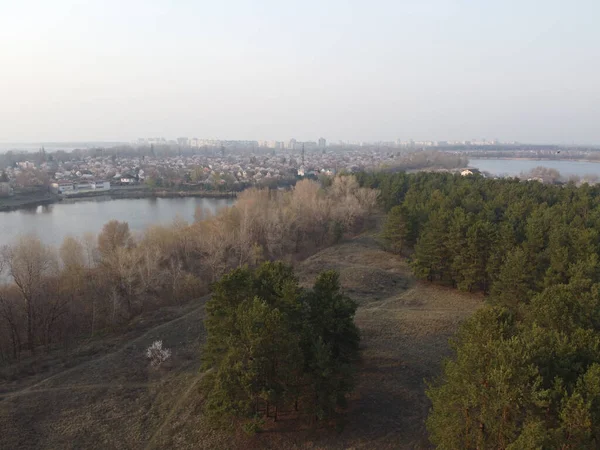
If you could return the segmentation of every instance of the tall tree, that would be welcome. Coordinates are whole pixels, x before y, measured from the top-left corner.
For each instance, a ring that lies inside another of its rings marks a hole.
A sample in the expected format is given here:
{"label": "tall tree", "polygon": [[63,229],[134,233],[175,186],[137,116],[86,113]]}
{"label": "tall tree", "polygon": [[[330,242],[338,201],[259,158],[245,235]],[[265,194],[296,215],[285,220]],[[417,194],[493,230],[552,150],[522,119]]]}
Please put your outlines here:
{"label": "tall tree", "polygon": [[55,255],[49,247],[45,246],[37,236],[22,237],[14,246],[5,248],[3,255],[10,275],[18,288],[22,298],[27,320],[27,347],[33,354],[35,350],[36,326],[40,317],[40,304],[45,294],[44,290],[49,276],[55,273],[57,267]]}
{"label": "tall tree", "polygon": [[395,253],[401,253],[406,244],[408,231],[406,219],[403,212],[402,207],[398,205],[393,207],[389,212],[386,218],[381,235],[381,237],[384,241],[388,249]]}
{"label": "tall tree", "polygon": [[330,418],[345,404],[345,400],[353,385],[353,365],[356,360],[359,338],[358,331],[353,321],[356,304],[341,293],[337,272],[325,272],[318,277],[313,289],[308,291],[301,289],[291,267],[281,263],[264,263],[256,269],[239,268],[223,276],[214,286],[214,295],[208,303],[206,325],[208,337],[203,356],[205,369],[210,369],[203,382],[207,398],[205,405],[207,413],[217,424],[230,423],[232,418],[251,425],[255,419],[266,416],[277,420],[278,412],[283,408],[303,408],[319,419]]}

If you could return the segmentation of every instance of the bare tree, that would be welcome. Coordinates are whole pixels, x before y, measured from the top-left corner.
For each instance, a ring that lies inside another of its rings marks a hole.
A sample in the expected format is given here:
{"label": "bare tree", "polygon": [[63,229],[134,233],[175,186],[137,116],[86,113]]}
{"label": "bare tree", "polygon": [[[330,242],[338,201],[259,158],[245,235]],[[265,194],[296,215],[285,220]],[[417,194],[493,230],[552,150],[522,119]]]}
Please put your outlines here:
{"label": "bare tree", "polygon": [[112,220],[105,224],[102,231],[98,237],[98,248],[102,256],[105,257],[114,253],[118,248],[131,246],[132,242],[129,226],[127,222],[121,222],[114,220]]}
{"label": "bare tree", "polygon": [[100,254],[97,245],[97,237],[92,233],[84,233],[82,240],[84,263],[87,285],[88,299],[91,303],[90,333],[93,335],[96,329],[98,304],[102,294],[99,290],[100,286],[97,270],[94,270],[100,259]]}
{"label": "bare tree", "polygon": [[4,259],[9,272],[20,292],[23,300],[27,319],[27,345],[32,354],[35,350],[35,330],[39,304],[44,292],[46,278],[55,273],[57,266],[56,258],[53,251],[42,243],[38,237],[34,235],[20,238],[14,246],[4,248]]}
{"label": "bare tree", "polygon": [[18,308],[16,302],[10,296],[7,288],[3,288],[0,292],[0,318],[2,318],[7,325],[7,330],[9,334],[12,348],[12,354],[14,359],[19,359],[21,347],[21,340],[19,326],[20,322]]}
{"label": "bare tree", "polygon": [[79,271],[85,267],[86,261],[83,244],[77,239],[71,236],[65,237],[59,250],[59,254],[64,267],[67,271]]}

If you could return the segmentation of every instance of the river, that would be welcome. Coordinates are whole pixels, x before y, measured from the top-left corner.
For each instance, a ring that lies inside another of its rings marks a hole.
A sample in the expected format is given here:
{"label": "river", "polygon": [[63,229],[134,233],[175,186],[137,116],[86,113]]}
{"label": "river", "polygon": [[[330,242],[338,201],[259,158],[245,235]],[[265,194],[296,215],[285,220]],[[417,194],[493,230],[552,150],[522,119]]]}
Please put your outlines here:
{"label": "river", "polygon": [[66,235],[70,235],[78,237],[87,232],[99,233],[105,223],[113,219],[128,222],[131,232],[139,232],[151,225],[169,225],[177,216],[189,222],[193,221],[196,208],[200,207],[214,212],[233,203],[234,199],[186,197],[187,198],[162,198],[120,199],[100,198],[63,202],[6,212],[0,212],[0,246],[14,242],[19,236],[34,233],[45,243],[59,246]]}
{"label": "river", "polygon": [[491,174],[497,176],[517,176],[523,172],[527,172],[539,166],[558,170],[563,177],[567,177],[575,175],[582,177],[588,175],[593,175],[600,176],[600,163],[564,160],[537,160],[515,159],[469,159],[469,166]]}

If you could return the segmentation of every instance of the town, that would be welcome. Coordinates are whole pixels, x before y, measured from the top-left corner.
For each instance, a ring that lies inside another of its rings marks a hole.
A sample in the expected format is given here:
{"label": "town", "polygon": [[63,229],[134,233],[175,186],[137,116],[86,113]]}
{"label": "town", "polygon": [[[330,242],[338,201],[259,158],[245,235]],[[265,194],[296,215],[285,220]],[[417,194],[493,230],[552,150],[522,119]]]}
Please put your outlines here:
{"label": "town", "polygon": [[325,138],[316,141],[299,142],[293,139],[285,144],[273,141],[205,141],[181,139],[169,142],[163,139],[141,140],[134,145],[124,145],[106,148],[76,149],[70,152],[60,150],[49,153],[43,148],[34,153],[8,151],[0,157],[0,168],[3,172],[4,180],[2,191],[5,195],[19,189],[47,189],[54,193],[66,196],[132,186],[146,186],[152,188],[172,188],[230,192],[242,190],[250,186],[285,187],[304,177],[314,178],[331,176],[341,172],[350,173],[372,168],[402,166],[410,170],[435,165],[449,169],[466,166],[467,160],[456,155],[421,149],[403,149],[377,145],[359,146],[346,144],[327,146]]}
{"label": "town", "polygon": [[[124,196],[145,189],[148,194],[157,190],[202,193],[235,193],[252,186],[276,188],[289,187],[302,178],[320,178],[372,169],[407,170],[437,170],[467,174],[468,158],[514,158],[596,160],[600,155],[597,148],[520,144],[515,142],[503,143],[496,140],[448,141],[421,141],[339,142],[332,144],[322,137],[315,141],[233,140],[143,138],[130,143],[84,146],[69,151],[58,149],[53,144],[53,151],[46,151],[43,146],[36,152],[10,150],[0,156],[0,198],[11,198],[14,206],[24,202],[45,201],[58,197],[97,195],[110,191]],[[553,177],[533,175],[525,179],[558,179],[558,175],[553,173]]]}

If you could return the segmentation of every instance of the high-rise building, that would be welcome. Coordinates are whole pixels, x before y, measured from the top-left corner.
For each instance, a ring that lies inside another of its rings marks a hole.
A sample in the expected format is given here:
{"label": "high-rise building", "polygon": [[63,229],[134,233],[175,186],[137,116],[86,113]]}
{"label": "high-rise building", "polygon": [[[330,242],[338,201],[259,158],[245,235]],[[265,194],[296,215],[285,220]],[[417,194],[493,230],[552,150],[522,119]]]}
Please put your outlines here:
{"label": "high-rise building", "polygon": [[326,139],[322,137],[318,139],[318,147],[321,148],[325,148],[326,146]]}
{"label": "high-rise building", "polygon": [[295,149],[296,143],[296,139],[290,139],[288,145],[288,149],[293,150]]}

